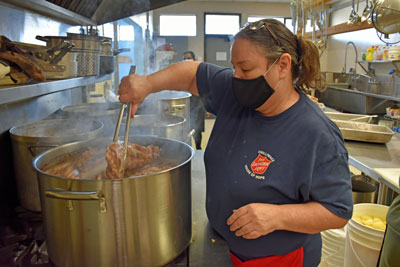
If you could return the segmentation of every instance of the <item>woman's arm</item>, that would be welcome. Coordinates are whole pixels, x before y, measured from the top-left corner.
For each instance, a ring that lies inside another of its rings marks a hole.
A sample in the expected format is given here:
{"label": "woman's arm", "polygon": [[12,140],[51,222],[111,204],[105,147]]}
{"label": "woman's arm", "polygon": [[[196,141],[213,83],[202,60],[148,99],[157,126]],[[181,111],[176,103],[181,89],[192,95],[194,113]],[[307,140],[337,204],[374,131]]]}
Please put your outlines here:
{"label": "woman's arm", "polygon": [[166,68],[152,74],[143,76],[142,75],[132,74],[124,77],[121,82],[118,93],[119,93],[119,98],[121,102],[126,103],[131,102],[135,104],[140,104],[148,94],[165,90],[188,91],[194,94],[198,95],[198,92],[196,82],[196,74],[198,66],[201,62],[191,61],[175,63]]}
{"label": "woman's arm", "polygon": [[257,203],[248,204],[234,211],[227,222],[231,231],[235,231],[235,235],[248,239],[254,239],[272,232],[276,230],[284,230],[312,234],[320,232],[327,229],[340,228],[344,226],[348,220],[335,215],[319,203],[315,202],[311,202],[303,204],[295,204],[277,205]]}

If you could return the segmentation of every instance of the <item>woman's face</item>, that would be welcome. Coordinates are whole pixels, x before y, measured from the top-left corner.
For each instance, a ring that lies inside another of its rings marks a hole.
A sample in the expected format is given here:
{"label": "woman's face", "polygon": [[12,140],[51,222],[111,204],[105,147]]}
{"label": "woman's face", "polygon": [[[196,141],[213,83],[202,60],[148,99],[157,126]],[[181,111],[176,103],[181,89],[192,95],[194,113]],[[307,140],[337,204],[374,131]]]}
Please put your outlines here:
{"label": "woman's face", "polygon": [[267,70],[268,66],[268,62],[263,53],[261,53],[260,48],[257,47],[249,41],[245,39],[236,39],[231,48],[231,61],[235,70],[234,77],[242,79],[251,79],[256,78],[264,74]]}

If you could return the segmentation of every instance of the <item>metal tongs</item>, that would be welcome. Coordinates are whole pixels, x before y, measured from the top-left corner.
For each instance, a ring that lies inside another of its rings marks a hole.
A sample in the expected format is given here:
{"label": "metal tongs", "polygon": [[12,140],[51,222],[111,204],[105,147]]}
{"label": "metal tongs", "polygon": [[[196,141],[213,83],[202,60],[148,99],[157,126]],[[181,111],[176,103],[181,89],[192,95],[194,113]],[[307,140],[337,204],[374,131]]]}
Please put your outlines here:
{"label": "metal tongs", "polygon": [[[123,178],[125,170],[125,164],[127,155],[128,145],[129,132],[131,117],[132,107],[132,103],[126,104],[127,103],[122,103],[119,116],[114,135],[113,141],[114,143],[118,141],[119,133],[125,108],[127,105],[128,107],[128,111],[126,115],[125,135],[124,137],[123,154],[121,168],[119,172],[121,177],[122,178]],[[136,70],[136,66],[132,65],[130,69],[129,75],[130,74],[135,74]]]}

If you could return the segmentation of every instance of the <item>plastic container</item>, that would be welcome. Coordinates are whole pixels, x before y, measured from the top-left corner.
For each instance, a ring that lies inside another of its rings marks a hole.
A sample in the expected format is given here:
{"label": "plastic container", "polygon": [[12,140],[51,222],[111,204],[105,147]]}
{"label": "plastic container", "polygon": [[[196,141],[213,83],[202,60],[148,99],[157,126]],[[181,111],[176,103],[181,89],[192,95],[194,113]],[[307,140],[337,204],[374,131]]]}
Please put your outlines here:
{"label": "plastic container", "polygon": [[400,58],[400,46],[394,46],[390,47],[388,57],[389,55],[389,60],[399,60]]}
{"label": "plastic container", "polygon": [[[352,218],[348,223],[346,229],[346,237],[344,259],[344,267],[376,267],[385,232],[362,224]],[[383,205],[362,203],[363,204],[354,204],[353,217],[363,215],[378,216],[382,218],[386,218],[388,207]]]}
{"label": "plastic container", "polygon": [[385,46],[384,48],[383,59],[384,60],[389,60],[389,47]]}
{"label": "plastic container", "polygon": [[370,61],[373,60],[373,53],[374,49],[372,45],[371,47],[368,48],[366,54],[366,61]]}
{"label": "plastic container", "polygon": [[344,250],[346,238],[346,234],[344,228],[339,229],[329,229],[321,232],[322,244],[322,253],[321,262],[324,262],[326,266],[343,266],[344,262]]}
{"label": "plastic container", "polygon": [[376,60],[383,60],[383,50],[381,46],[377,46],[376,49]]}

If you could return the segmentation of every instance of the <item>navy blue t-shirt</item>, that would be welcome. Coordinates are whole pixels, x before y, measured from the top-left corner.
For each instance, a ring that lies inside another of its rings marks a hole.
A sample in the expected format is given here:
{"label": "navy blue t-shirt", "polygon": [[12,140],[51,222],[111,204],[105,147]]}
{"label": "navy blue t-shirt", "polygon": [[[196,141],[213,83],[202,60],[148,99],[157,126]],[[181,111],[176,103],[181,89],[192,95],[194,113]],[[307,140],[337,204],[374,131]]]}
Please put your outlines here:
{"label": "navy blue t-shirt", "polygon": [[211,225],[227,242],[232,252],[244,260],[270,256],[284,255],[304,246],[304,266],[318,266],[321,256],[321,241],[320,234],[308,234],[279,230],[258,238],[250,240],[235,236],[226,223],[233,210],[250,203],[292,204],[316,201],[336,215],[348,219],[352,216],[352,199],[350,173],[348,166],[348,155],[339,129],[305,94],[299,91],[300,97],[299,101],[282,113],[275,116],[265,116],[254,110],[241,107],[234,97],[232,90],[232,82],[233,70],[206,63],[200,63],[197,73],[197,86],[206,110],[217,116],[204,156],[206,172],[206,210]]}

